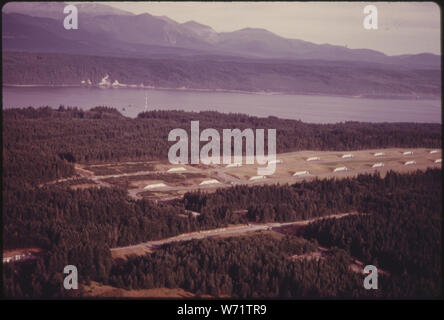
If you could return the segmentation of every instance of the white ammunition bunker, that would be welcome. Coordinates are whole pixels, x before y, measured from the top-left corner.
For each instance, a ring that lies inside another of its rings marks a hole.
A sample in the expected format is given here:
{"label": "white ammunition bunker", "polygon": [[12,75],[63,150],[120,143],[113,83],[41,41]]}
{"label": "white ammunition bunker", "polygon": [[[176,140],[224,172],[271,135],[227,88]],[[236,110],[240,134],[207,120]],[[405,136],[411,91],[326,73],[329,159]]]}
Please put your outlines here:
{"label": "white ammunition bunker", "polygon": [[199,184],[202,185],[217,184],[221,183],[217,180],[215,179],[210,179],[208,180],[203,181]]}
{"label": "white ammunition bunker", "polygon": [[228,164],[224,167],[227,168],[236,167],[240,167],[243,165],[240,163],[232,163]]}
{"label": "white ammunition bunker", "polygon": [[157,184],[153,184],[145,186],[144,189],[151,189],[156,188],[165,187],[167,186],[163,183],[155,183]]}
{"label": "white ammunition bunker", "polygon": [[378,153],[374,153],[375,158],[376,157],[386,155],[382,152],[376,152]]}
{"label": "white ammunition bunker", "polygon": [[384,165],[384,163],[376,163],[372,165],[372,168],[383,167]]}
{"label": "white ammunition bunker", "polygon": [[261,175],[259,176],[253,176],[248,179],[251,181],[256,180],[265,179],[265,176]]}
{"label": "white ammunition bunker", "polygon": [[183,167],[174,167],[176,168],[171,168],[168,170],[166,171],[169,172],[177,172],[186,171],[187,169]]}

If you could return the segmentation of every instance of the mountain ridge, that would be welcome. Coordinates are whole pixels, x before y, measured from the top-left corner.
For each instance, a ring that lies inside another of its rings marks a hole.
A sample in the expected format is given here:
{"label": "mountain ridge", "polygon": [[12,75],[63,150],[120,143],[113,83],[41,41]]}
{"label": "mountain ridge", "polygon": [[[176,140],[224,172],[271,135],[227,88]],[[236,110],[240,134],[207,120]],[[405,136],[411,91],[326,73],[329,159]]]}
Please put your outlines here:
{"label": "mountain ridge", "polygon": [[[71,31],[64,30],[61,22],[64,17],[61,8],[65,3],[51,4],[46,11],[41,8],[29,16],[35,5],[10,6],[16,3],[8,3],[3,8],[3,32],[2,36],[4,51],[50,52],[61,52],[72,54],[112,53],[123,56],[148,57],[154,53],[159,54],[166,53],[181,56],[200,54],[208,55],[230,55],[249,58],[340,60],[373,62],[390,64],[416,65],[422,68],[440,68],[440,56],[428,53],[389,56],[381,52],[370,49],[353,49],[330,44],[315,44],[306,40],[285,38],[265,29],[259,28],[245,28],[231,32],[217,32],[209,26],[193,21],[179,23],[165,16],[160,17],[145,13],[137,15],[102,4],[79,4],[79,30]],[[64,41],[57,47],[55,40],[52,45],[39,45],[49,41],[45,38],[49,32],[63,39],[80,43],[68,44]],[[18,43],[25,38],[35,40],[27,43]],[[82,52],[82,44],[86,44],[86,48]],[[30,32],[31,27],[39,30]],[[54,15],[55,10],[61,13]]]}

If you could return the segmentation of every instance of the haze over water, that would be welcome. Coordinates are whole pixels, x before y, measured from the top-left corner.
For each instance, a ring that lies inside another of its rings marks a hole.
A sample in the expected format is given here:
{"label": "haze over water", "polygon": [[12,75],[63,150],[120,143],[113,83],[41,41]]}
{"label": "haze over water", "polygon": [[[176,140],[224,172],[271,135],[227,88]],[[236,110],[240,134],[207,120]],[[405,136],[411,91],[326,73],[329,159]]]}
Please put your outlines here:
{"label": "haze over water", "polygon": [[371,99],[340,97],[278,94],[274,95],[250,94],[244,93],[187,91],[175,90],[137,89],[111,89],[68,87],[61,88],[29,87],[3,87],[3,108],[49,106],[57,109],[60,105],[69,106],[76,106],[82,109],[89,109],[96,106],[103,106],[116,107],[124,116],[135,117],[145,109],[145,96],[148,96],[148,110],[216,111],[227,113],[241,113],[260,117],[275,116],[280,118],[300,120],[311,123],[333,123],[345,121],[380,122],[400,122],[441,123],[441,100],[411,100]]}

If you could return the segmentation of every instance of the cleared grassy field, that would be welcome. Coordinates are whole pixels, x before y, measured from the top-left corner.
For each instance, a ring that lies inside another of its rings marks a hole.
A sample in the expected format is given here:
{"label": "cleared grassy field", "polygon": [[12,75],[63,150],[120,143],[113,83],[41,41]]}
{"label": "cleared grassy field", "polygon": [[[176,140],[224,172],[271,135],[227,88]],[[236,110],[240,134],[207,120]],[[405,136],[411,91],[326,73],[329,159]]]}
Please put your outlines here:
{"label": "cleared grassy field", "polygon": [[93,172],[96,176],[107,175],[115,175],[125,173],[131,173],[143,171],[155,171],[156,167],[155,163],[141,162],[126,162],[124,163],[115,163],[107,164],[93,165],[85,166],[84,169]]}
{"label": "cleared grassy field", "polygon": [[[410,172],[418,170],[424,170],[430,167],[441,167],[441,163],[433,162],[442,156],[441,150],[435,153],[429,153],[433,149],[419,148],[412,149],[391,148],[387,149],[360,150],[356,151],[316,151],[312,150],[278,154],[276,158],[278,162],[274,174],[265,177],[266,179],[249,180],[253,177],[258,176],[257,168],[265,165],[254,164],[237,167],[228,167],[224,165],[173,165],[167,162],[132,162],[92,165],[82,168],[78,168],[78,173],[95,181],[127,189],[131,197],[139,199],[143,197],[153,200],[171,199],[180,197],[186,192],[200,190],[204,192],[213,192],[218,188],[241,184],[255,185],[262,184],[291,183],[318,178],[336,178],[352,177],[362,173],[371,173],[378,172],[383,176],[390,170],[401,172]],[[183,167],[186,171],[174,172],[168,172],[171,168]],[[295,172],[308,171],[308,174],[294,176]],[[220,183],[200,184],[209,180],[216,180]],[[334,172],[334,170],[341,167],[346,167],[345,171]],[[383,163],[381,167],[372,167],[377,163]],[[320,159],[313,161],[306,160],[314,157]],[[101,175],[112,171],[116,173],[109,175]],[[410,165],[404,165],[408,161],[415,161]],[[150,185],[155,185],[148,190],[144,188]],[[412,151],[412,154],[403,154],[407,151]],[[100,175],[95,173],[100,171]],[[374,155],[383,153],[379,156]]]}
{"label": "cleared grassy field", "polygon": [[106,183],[127,189],[134,188],[143,188],[148,185],[162,183],[167,184],[171,184],[177,186],[189,186],[199,182],[207,177],[204,173],[189,173],[156,173],[139,175],[115,177],[103,179]]}
{"label": "cleared grassy field", "polygon": [[106,285],[93,281],[89,285],[85,285],[81,287],[84,297],[92,297],[111,298],[115,297],[142,298],[189,298],[196,297],[196,295],[190,292],[188,292],[180,288],[176,288],[172,289],[166,288],[142,289],[140,290],[128,290],[107,285]]}
{"label": "cleared grassy field", "polygon": [[[279,178],[292,177],[295,172],[308,170],[311,175],[326,175],[333,174],[334,169],[340,167],[346,167],[351,171],[363,170],[382,171],[387,171],[385,167],[397,167],[396,170],[403,171],[410,171],[411,168],[418,167],[436,166],[434,160],[441,157],[441,153],[434,154],[430,154],[430,149],[408,149],[413,151],[413,155],[403,155],[404,149],[392,148],[393,149],[355,151],[351,152],[308,151],[303,151],[281,154],[277,155],[277,160],[282,160],[282,163],[276,164],[276,172],[269,178]],[[257,175],[257,169],[258,165],[247,165],[237,168],[228,168],[225,172],[240,179],[245,180]],[[416,160],[416,165],[402,169],[397,166],[404,166],[404,162],[410,160]],[[372,168],[372,165],[380,162],[384,163],[384,167],[378,168]],[[321,160],[313,161],[306,161],[312,157],[319,157]],[[353,158],[341,158],[346,154],[352,154]],[[379,152],[383,152],[384,156],[373,156]]]}

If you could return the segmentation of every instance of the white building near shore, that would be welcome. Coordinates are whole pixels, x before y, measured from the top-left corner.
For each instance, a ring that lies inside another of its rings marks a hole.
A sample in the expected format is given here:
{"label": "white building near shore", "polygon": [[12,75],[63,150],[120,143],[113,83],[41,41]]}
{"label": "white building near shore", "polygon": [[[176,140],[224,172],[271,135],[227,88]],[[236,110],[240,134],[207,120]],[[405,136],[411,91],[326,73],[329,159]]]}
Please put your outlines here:
{"label": "white building near shore", "polygon": [[109,87],[111,86],[111,82],[109,78],[109,75],[108,74],[104,76],[98,85],[100,87]]}

